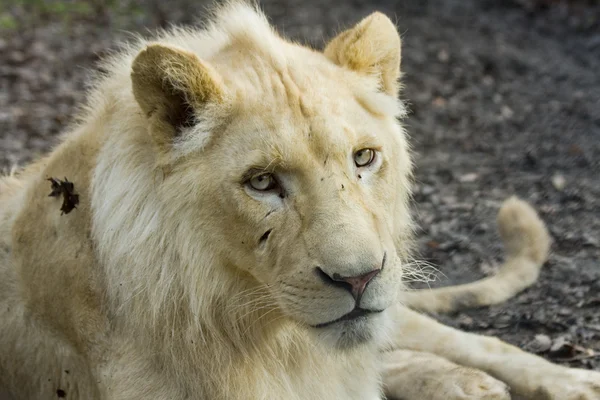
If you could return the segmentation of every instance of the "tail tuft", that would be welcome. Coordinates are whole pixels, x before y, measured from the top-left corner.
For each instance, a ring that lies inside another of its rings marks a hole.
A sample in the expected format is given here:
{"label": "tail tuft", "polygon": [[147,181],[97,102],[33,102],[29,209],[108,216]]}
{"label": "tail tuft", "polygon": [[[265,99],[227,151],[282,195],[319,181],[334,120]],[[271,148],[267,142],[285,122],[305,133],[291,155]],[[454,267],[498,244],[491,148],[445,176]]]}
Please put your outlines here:
{"label": "tail tuft", "polygon": [[507,259],[520,257],[524,257],[538,264],[543,264],[546,260],[548,256],[551,241],[550,236],[544,224],[535,211],[529,204],[513,196],[509,199],[505,200],[497,216],[497,223],[500,234],[507,253]]}

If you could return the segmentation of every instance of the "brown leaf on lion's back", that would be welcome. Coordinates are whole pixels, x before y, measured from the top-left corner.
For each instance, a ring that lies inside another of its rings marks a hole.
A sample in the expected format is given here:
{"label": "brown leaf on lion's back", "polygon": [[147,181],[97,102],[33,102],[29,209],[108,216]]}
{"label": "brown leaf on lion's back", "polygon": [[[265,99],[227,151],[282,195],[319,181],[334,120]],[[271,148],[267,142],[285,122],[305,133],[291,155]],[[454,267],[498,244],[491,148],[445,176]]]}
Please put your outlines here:
{"label": "brown leaf on lion's back", "polygon": [[63,199],[63,202],[60,208],[61,215],[70,213],[79,203],[79,195],[74,193],[74,183],[67,181],[69,180],[65,177],[64,181],[59,179],[50,178],[46,179],[51,182],[51,192],[48,197],[58,197],[62,195]]}

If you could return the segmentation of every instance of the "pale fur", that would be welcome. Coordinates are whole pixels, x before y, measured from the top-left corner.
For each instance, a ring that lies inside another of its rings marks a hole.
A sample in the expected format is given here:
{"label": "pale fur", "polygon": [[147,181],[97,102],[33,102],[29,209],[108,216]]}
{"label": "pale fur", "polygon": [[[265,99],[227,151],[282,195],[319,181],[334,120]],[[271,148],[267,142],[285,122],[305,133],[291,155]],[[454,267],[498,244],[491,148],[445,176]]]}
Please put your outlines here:
{"label": "pale fur", "polygon": [[[453,352],[439,347],[441,334],[461,344],[465,334],[446,328],[399,305],[403,268],[408,268],[411,231],[409,207],[411,160],[404,132],[397,119],[406,113],[397,98],[400,56],[400,39],[391,21],[377,12],[332,41],[323,53],[285,41],[276,34],[259,11],[239,1],[222,6],[205,29],[175,29],[150,40],[139,39],[105,63],[106,74],[97,80],[76,126],[64,135],[61,144],[48,155],[0,182],[0,383],[21,399],[53,399],[60,391],[75,399],[381,399],[382,388],[410,399],[449,399],[445,383],[467,390],[476,382],[484,398],[506,398],[505,385],[481,372],[463,369],[456,373],[454,361],[499,376],[525,396],[560,385],[574,390],[559,398],[592,393],[594,374],[573,378],[573,373],[522,352],[523,363],[486,365],[484,352],[506,354],[508,345],[485,346],[485,338],[472,336],[483,343],[474,356],[464,346]],[[546,257],[548,242],[544,227],[527,204],[511,199],[499,216],[511,268],[534,276]],[[384,262],[384,268],[366,290],[360,305],[384,311],[358,322],[338,323],[326,328],[309,328],[341,317],[355,305],[348,292],[324,284],[314,273],[316,264],[328,274],[357,275]],[[291,200],[253,192],[239,180],[246,166],[281,172]],[[49,196],[49,177],[70,179],[81,201],[75,210],[61,216],[61,199]],[[382,149],[372,169],[353,171],[352,153],[364,146]],[[192,126],[171,126],[171,101],[184,101],[194,115]],[[435,387],[425,379],[422,392],[407,387],[424,362],[440,377]],[[386,354],[385,374],[381,375],[381,348],[403,348],[445,355],[449,359],[408,353]],[[519,371],[526,367],[548,372],[553,381],[534,374],[526,383],[519,380]],[[512,277],[501,285],[509,296],[516,291]],[[463,289],[442,298],[460,298]],[[407,373],[399,371],[399,362],[406,362]],[[273,233],[262,241],[266,229]],[[432,329],[429,340],[423,329]]]}

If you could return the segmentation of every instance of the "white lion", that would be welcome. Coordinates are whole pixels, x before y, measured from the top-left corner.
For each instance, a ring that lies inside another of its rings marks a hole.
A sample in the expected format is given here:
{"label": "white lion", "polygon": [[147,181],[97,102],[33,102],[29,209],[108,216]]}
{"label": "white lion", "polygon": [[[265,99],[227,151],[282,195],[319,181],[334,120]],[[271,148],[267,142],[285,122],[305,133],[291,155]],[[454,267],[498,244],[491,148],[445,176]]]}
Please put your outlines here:
{"label": "white lion", "polygon": [[[493,338],[464,333],[441,325],[400,305],[401,281],[407,267],[411,228],[408,206],[411,162],[405,136],[397,118],[404,115],[403,105],[397,100],[401,41],[392,22],[377,12],[331,40],[323,53],[286,41],[275,33],[261,13],[244,3],[232,2],[217,11],[212,23],[204,30],[172,30],[151,41],[139,40],[106,63],[80,120],[51,153],[14,175],[0,179],[0,383],[20,399],[381,399],[384,394],[405,399],[508,399],[507,383],[515,394],[531,399],[600,400],[600,373],[559,367]],[[510,198],[499,212],[499,225],[507,251],[507,262],[497,276],[465,286],[404,294],[405,305],[435,312],[502,301],[535,281],[550,244],[544,225],[526,203]]]}

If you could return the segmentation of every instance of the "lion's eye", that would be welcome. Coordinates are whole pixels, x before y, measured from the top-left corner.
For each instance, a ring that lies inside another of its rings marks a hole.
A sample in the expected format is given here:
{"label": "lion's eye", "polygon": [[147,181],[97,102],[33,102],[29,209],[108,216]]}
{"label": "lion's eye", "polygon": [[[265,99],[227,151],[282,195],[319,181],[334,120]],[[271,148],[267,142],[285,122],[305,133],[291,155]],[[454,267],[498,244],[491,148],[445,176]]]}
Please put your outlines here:
{"label": "lion's eye", "polygon": [[361,149],[354,153],[354,161],[357,167],[364,167],[369,165],[374,161],[375,157],[375,151],[372,149],[367,149]]}
{"label": "lion's eye", "polygon": [[264,174],[257,175],[251,178],[249,181],[250,186],[255,190],[260,191],[266,191],[271,190],[277,187],[277,182],[273,175],[269,173],[262,173]]}

